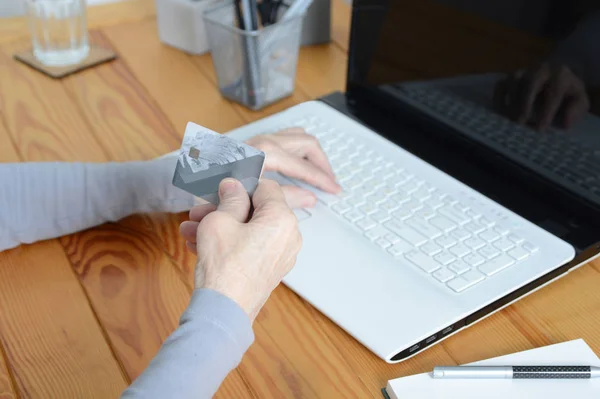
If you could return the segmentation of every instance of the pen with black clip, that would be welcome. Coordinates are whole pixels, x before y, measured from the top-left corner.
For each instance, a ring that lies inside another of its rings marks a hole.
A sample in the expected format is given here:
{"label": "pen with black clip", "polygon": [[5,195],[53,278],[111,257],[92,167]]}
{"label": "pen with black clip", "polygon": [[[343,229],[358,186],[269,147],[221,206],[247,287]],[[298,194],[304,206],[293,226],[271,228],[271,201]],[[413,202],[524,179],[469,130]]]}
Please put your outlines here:
{"label": "pen with black clip", "polygon": [[600,367],[588,366],[458,366],[456,367],[435,367],[433,371],[433,378],[448,379],[587,379],[600,377]]}

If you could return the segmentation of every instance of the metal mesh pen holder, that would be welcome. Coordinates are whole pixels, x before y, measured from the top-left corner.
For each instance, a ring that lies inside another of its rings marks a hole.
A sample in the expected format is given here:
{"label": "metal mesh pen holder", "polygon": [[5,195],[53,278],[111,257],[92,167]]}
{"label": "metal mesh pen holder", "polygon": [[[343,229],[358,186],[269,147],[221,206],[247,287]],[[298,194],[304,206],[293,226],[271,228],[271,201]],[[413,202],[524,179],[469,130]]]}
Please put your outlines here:
{"label": "metal mesh pen holder", "polygon": [[273,24],[259,30],[250,32],[239,29],[236,25],[236,11],[233,1],[226,1],[206,11],[204,15],[205,25],[219,88],[224,97],[241,104],[253,110],[259,110],[272,103],[293,93],[300,40],[303,15]]}

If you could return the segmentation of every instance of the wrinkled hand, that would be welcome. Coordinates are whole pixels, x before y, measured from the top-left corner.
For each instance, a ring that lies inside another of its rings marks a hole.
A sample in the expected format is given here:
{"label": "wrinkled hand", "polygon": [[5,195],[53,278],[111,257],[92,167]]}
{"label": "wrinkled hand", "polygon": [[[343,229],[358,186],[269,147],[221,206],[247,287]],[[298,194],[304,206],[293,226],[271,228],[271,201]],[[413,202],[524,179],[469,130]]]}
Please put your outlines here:
{"label": "wrinkled hand", "polygon": [[[329,193],[338,193],[342,188],[336,183],[334,174],[325,154],[316,138],[308,134],[302,128],[289,128],[276,133],[256,136],[246,141],[247,144],[266,153],[265,170],[279,172],[289,177],[301,180]],[[294,186],[282,186],[286,200],[291,208],[313,207],[316,203],[316,196],[310,191]]]}
{"label": "wrinkled hand", "polygon": [[[195,288],[207,288],[220,292],[233,300],[244,309],[252,321],[271,293],[294,265],[301,246],[301,236],[298,229],[297,220],[286,203],[282,190],[277,182],[265,179],[261,180],[251,200],[241,183],[233,179],[226,179],[221,182],[219,189],[220,202],[217,208],[210,204],[196,206],[190,212],[190,221],[183,222],[180,227],[181,233],[186,240],[188,248],[199,254],[195,271]],[[254,209],[250,216],[251,201]]]}
{"label": "wrinkled hand", "polygon": [[589,109],[590,104],[584,83],[566,66],[552,66],[548,64],[542,64],[537,68],[512,74],[506,79],[499,82],[495,88],[494,101],[499,110],[515,121],[522,124],[529,124],[539,129],[546,129],[552,124],[556,117],[560,116],[562,127],[569,128],[584,116]]}

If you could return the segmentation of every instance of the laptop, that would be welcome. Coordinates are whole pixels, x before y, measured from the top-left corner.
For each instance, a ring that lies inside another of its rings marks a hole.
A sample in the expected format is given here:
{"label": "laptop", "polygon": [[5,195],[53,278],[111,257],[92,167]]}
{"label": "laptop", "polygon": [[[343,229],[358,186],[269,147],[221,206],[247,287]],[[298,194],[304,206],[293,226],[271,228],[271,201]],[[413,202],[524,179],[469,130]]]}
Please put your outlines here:
{"label": "laptop", "polygon": [[[549,43],[568,33],[523,26],[520,13],[528,11],[530,20],[537,10],[511,2],[513,15],[500,18],[480,2],[454,1],[355,0],[353,6],[346,93],[337,92],[296,106],[228,133],[239,140],[297,125],[319,139],[344,190],[339,196],[330,195],[279,174],[266,175],[285,184],[294,184],[313,190],[320,200],[315,208],[296,211],[304,243],[295,267],[283,282],[387,363],[404,361],[575,269],[598,255],[600,246],[600,118],[589,113],[568,133],[555,126],[543,133],[515,123],[495,110],[491,101],[495,84],[508,73],[530,61],[514,56],[512,42]],[[466,51],[471,39],[488,40],[491,50],[483,50],[475,56]],[[476,35],[474,28],[487,29],[507,33]],[[465,40],[448,40],[458,32]],[[469,62],[456,62],[464,56]]]}

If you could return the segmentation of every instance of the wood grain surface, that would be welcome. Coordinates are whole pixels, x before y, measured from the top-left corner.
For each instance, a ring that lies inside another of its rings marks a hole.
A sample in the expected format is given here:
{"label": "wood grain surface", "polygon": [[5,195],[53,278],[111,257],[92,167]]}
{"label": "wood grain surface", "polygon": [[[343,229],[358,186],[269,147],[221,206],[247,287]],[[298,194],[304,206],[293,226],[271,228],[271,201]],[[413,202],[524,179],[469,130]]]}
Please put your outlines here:
{"label": "wood grain surface", "polygon": [[9,372],[6,365],[6,356],[3,352],[0,346],[0,399],[11,399],[16,398],[12,376]]}
{"label": "wood grain surface", "polygon": [[[190,297],[196,258],[186,251],[179,234],[179,224],[188,217],[183,213],[138,215],[61,238],[29,245],[0,253],[0,399],[17,397],[46,398],[114,398],[142,372],[177,322]],[[0,162],[39,161],[88,161],[97,162],[148,159],[178,148],[187,121],[194,121],[221,133],[337,89],[344,90],[350,13],[350,7],[341,0],[332,1],[332,44],[302,48],[300,52],[295,94],[257,113],[220,97],[210,55],[190,56],[158,42],[153,0],[134,0],[90,8],[91,40],[117,51],[119,59],[61,80],[52,80],[11,59],[12,53],[29,45],[25,19],[11,19],[0,23]],[[585,266],[412,359],[396,365],[387,365],[285,286],[277,287],[254,324],[256,340],[238,367],[223,383],[217,398],[380,398],[380,388],[391,378],[427,371],[438,364],[459,364],[582,337],[598,353],[600,349],[600,319],[589,316],[600,314],[600,263]],[[519,57],[545,52],[547,43],[520,40],[513,31],[507,34]],[[425,76],[436,73],[430,53],[422,53],[422,61],[406,60],[407,74]],[[456,13],[452,18],[460,26],[480,30],[490,37],[499,33],[494,29]],[[441,23],[439,13],[423,14],[426,6],[416,1],[407,12],[419,18]]]}
{"label": "wood grain surface", "polygon": [[34,398],[103,398],[114,397],[127,386],[126,381],[89,303],[74,274],[62,248],[56,240],[50,240],[31,246],[24,246],[0,253],[0,315],[0,338],[20,396]]}

